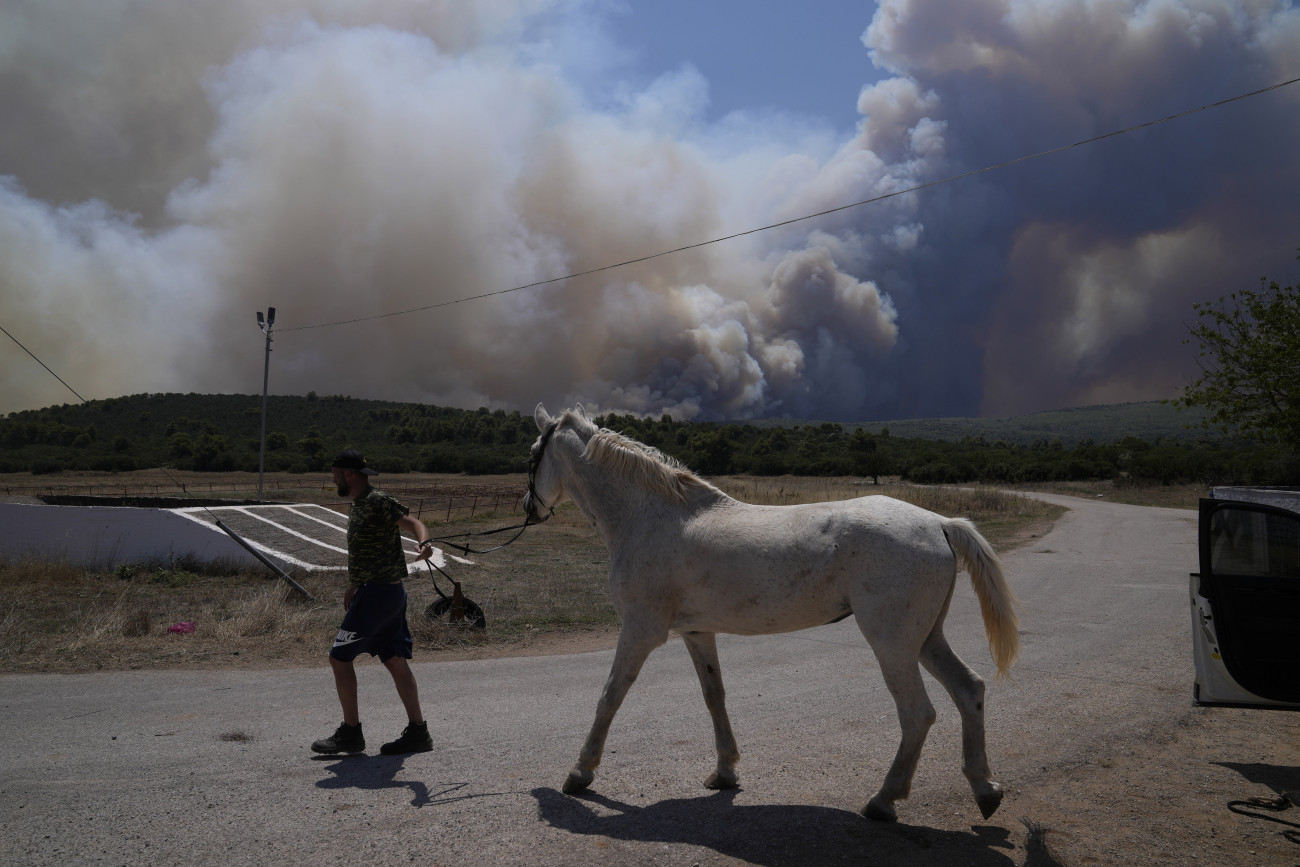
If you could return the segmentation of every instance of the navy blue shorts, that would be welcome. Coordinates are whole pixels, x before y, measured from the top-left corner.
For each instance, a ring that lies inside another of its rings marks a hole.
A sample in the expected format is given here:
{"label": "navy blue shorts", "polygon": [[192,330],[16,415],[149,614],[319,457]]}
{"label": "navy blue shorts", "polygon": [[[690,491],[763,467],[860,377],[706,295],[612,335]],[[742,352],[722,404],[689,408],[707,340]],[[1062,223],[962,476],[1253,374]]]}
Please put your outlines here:
{"label": "navy blue shorts", "polygon": [[351,605],[344,618],[329,655],[341,661],[351,661],[363,653],[377,655],[383,663],[396,656],[411,659],[413,643],[406,618],[407,596],[403,583],[397,582],[388,584],[365,583],[357,589]]}

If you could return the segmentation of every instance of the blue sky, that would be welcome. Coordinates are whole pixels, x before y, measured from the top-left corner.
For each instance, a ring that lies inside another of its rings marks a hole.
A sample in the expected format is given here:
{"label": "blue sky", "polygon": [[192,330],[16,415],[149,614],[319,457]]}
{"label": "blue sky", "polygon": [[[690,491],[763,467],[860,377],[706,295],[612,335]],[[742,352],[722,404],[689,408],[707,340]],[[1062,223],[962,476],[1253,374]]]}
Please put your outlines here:
{"label": "blue sky", "polygon": [[[0,323],[82,394],[94,398],[159,391],[258,393],[264,355],[253,312],[278,308],[270,389],[529,411],[537,403],[712,421],[778,417],[840,421],[949,416],[1004,416],[1065,407],[1174,397],[1198,372],[1195,348],[1185,343],[1194,305],[1270,279],[1294,283],[1300,219],[1300,84],[1081,148],[810,220],[789,221],[1158,119],[1300,76],[1300,10],[1284,0],[882,0],[874,4],[559,0],[242,0],[194,5],[157,0],[0,4]],[[0,413],[64,402],[72,396],[14,344],[0,340]],[[783,227],[704,246],[700,242],[780,222]]]}
{"label": "blue sky", "polygon": [[872,3],[826,0],[808,4],[722,0],[631,2],[606,16],[614,38],[633,56],[632,66],[649,79],[688,62],[708,80],[710,95],[709,117],[716,120],[731,111],[772,108],[818,118],[841,130],[851,130],[860,118],[855,106],[860,88],[880,77],[861,38],[876,9]]}

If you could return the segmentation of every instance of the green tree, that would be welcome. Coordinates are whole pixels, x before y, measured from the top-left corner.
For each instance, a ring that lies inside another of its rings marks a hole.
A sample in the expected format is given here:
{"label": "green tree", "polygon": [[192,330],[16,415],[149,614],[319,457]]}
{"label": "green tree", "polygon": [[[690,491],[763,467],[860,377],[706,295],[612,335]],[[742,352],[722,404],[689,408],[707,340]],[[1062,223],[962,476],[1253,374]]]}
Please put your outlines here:
{"label": "green tree", "polygon": [[228,447],[226,438],[217,434],[205,433],[193,445],[192,451],[195,469],[204,471],[217,469],[221,469],[219,458],[227,451]]}
{"label": "green tree", "polygon": [[1300,447],[1300,286],[1282,286],[1261,278],[1260,290],[1242,290],[1218,301],[1194,304],[1200,321],[1189,327],[1191,338],[1199,343],[1198,361],[1202,371],[1198,379],[1185,388],[1182,397],[1171,402],[1180,409],[1203,408],[1209,411],[1201,426],[1254,435],[1263,441],[1278,443],[1293,451]]}
{"label": "green tree", "polygon": [[320,432],[314,425],[308,428],[305,438],[301,438],[297,443],[298,448],[305,454],[309,456],[314,456],[324,451],[325,447],[325,442]]}
{"label": "green tree", "polygon": [[193,444],[188,434],[182,432],[178,432],[171,435],[169,439],[169,450],[171,455],[175,457],[187,457],[191,455],[193,451]]}
{"label": "green tree", "polygon": [[858,428],[849,439],[849,450],[855,475],[864,476],[871,476],[874,484],[879,484],[879,476],[886,471],[887,460],[879,448],[875,437]]}

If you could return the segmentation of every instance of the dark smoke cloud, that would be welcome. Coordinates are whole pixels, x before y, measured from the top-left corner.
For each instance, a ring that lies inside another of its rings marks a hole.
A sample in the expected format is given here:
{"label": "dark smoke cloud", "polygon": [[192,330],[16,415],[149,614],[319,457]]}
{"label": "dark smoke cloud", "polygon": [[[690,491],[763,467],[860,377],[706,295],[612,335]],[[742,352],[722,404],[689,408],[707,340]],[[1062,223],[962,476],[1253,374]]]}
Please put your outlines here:
{"label": "dark smoke cloud", "polygon": [[[1130,135],[850,211],[573,280],[415,313],[327,328],[301,327],[437,305],[633,258],[898,190],[1169,114],[1300,74],[1300,14],[1282,2],[1011,2],[885,1],[862,39],[887,78],[862,90],[858,132],[842,143],[788,118],[738,114],[706,126],[707,82],[685,67],[636,92],[618,84],[618,48],[602,41],[602,5],[569,2],[232,2],[194,6],[154,0],[7,3],[0,23],[0,320],[86,397],[166,390],[256,392],[263,362],[253,311],[278,307],[271,389],[527,409],[536,403],[706,419],[775,416],[847,420],[925,415],[999,415],[1080,404],[1169,397],[1196,367],[1183,339],[1193,304],[1286,272],[1298,239],[1300,86]],[[59,386],[11,344],[0,349],[5,411],[66,401]]]}
{"label": "dark smoke cloud", "polygon": [[[920,198],[921,250],[900,268],[900,283],[881,282],[895,296],[904,332],[925,310],[932,314],[923,333],[930,344],[980,348],[970,367],[952,363],[957,353],[939,350],[944,370],[923,362],[904,375],[917,399],[902,414],[1013,414],[1052,407],[1168,397],[1196,372],[1190,348],[1183,345],[1192,305],[1253,284],[1261,274],[1293,274],[1300,176],[1291,153],[1300,137],[1300,86],[1005,170]],[[883,5],[864,38],[876,61],[898,77],[864,93],[860,105],[867,114],[887,96],[886,111],[904,118],[863,143],[883,153],[895,147],[909,105],[945,126],[946,158],[938,173],[953,174],[1123,128],[1276,83],[1300,75],[1300,12],[1283,3],[1163,2],[968,3],[955,14],[953,4],[917,0]],[[946,371],[961,391],[934,402],[927,386]]]}

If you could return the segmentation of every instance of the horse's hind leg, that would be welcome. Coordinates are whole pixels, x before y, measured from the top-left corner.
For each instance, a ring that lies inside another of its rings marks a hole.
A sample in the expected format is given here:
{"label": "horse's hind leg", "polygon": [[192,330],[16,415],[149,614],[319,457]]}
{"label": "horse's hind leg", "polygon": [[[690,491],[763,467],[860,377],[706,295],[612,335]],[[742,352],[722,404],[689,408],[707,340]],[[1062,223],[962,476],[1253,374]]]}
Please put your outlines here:
{"label": "horse's hind leg", "polygon": [[637,629],[625,622],[620,634],[613,664],[598,703],[595,719],[576,764],[570,772],[562,788],[564,794],[575,794],[586,789],[594,779],[594,771],[601,761],[605,743],[612,720],[651,651],[666,640],[666,631],[660,632]]}
{"label": "horse's hind leg", "polygon": [[936,712],[927,695],[919,668],[916,644],[909,644],[907,635],[897,633],[886,635],[874,630],[859,616],[858,621],[880,664],[884,680],[896,704],[902,736],[895,758],[878,793],[872,797],[862,812],[868,818],[880,821],[894,821],[897,817],[893,802],[907,797],[926,736],[936,717]]}
{"label": "horse's hind leg", "polygon": [[941,631],[941,625],[937,625],[922,648],[921,663],[946,689],[957,707],[962,721],[963,772],[969,781],[983,817],[987,819],[996,811],[1003,797],[1002,787],[992,779],[986,750],[984,718],[985,682],[952,651]]}
{"label": "horse's hind leg", "polygon": [[705,782],[705,786],[712,789],[734,788],[739,784],[735,766],[739,759],[739,752],[725,707],[725,692],[721,677],[714,633],[687,633],[682,636],[689,652],[701,684],[705,702],[713,722],[718,760],[716,770]]}

